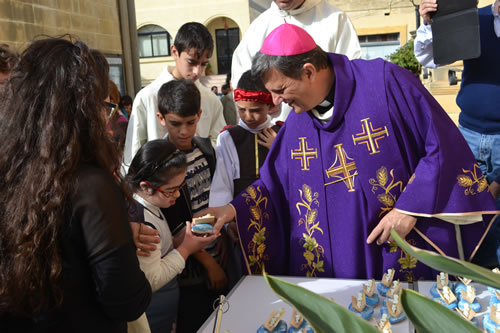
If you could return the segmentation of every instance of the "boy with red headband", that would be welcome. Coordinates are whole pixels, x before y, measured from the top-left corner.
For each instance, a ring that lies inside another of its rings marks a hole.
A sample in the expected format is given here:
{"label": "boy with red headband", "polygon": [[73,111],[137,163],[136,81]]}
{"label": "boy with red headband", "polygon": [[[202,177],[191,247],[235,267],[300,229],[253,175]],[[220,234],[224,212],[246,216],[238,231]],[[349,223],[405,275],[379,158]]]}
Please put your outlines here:
{"label": "boy with red headband", "polygon": [[227,204],[238,194],[259,178],[259,170],[280,127],[279,125],[272,126],[269,111],[274,106],[271,95],[265,87],[260,78],[252,76],[250,70],[243,74],[234,93],[234,98],[240,119],[239,124],[224,131],[218,136],[216,149],[217,157],[216,171],[211,185],[209,202],[209,206],[221,206]]}

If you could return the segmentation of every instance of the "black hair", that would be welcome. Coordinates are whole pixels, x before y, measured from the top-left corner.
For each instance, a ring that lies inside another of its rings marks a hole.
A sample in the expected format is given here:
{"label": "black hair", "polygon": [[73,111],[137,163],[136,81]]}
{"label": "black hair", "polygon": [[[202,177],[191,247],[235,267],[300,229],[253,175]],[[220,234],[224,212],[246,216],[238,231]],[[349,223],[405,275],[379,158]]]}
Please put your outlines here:
{"label": "black hair", "polygon": [[133,101],[131,97],[127,95],[123,95],[125,96],[121,96],[119,105],[122,107],[126,105],[132,105]]}
{"label": "black hair", "polygon": [[222,85],[221,89],[224,90],[226,90],[230,88],[230,85],[226,83],[227,84]]}
{"label": "black hair", "polygon": [[[141,147],[134,157],[130,165],[129,170],[124,179],[127,185],[131,191],[135,192],[139,190],[141,181],[147,181],[153,186],[158,188],[166,184],[171,178],[187,168],[187,164],[186,155],[181,151],[177,149],[175,145],[164,139],[156,139],[148,142]],[[157,190],[151,188],[152,194]]]}
{"label": "black hair", "polygon": [[207,50],[209,59],[212,56],[214,45],[213,39],[210,33],[206,27],[202,24],[197,22],[190,22],[182,25],[177,33],[174,41],[174,45],[179,55],[184,51],[188,51],[193,49],[196,50],[197,57],[200,58],[202,54]]}
{"label": "black hair", "polygon": [[238,82],[237,88],[240,89],[251,91],[261,91],[268,92],[260,76],[258,76],[252,75],[251,69],[250,70],[245,71]]}
{"label": "black hair", "polygon": [[311,63],[318,71],[325,68],[332,67],[327,54],[318,45],[312,50],[301,54],[289,56],[276,56],[265,54],[258,52],[254,57],[252,61],[252,74],[261,78],[269,71],[274,68],[284,75],[294,79],[301,79],[304,64]]}
{"label": "black hair", "polygon": [[172,80],[164,84],[163,84],[158,93],[158,104],[159,112],[164,116],[169,113],[174,113],[182,117],[189,117],[198,114],[200,110],[201,99],[199,90],[193,82],[189,80]]}

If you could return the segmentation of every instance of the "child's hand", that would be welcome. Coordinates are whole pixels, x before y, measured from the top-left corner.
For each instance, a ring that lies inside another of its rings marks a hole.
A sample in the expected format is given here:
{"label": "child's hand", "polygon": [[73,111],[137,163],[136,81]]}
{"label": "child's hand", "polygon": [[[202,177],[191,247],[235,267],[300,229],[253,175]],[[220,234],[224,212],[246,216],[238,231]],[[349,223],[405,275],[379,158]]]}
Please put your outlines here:
{"label": "child's hand", "polygon": [[270,149],[275,138],[277,134],[274,130],[270,128],[265,128],[267,129],[264,129],[258,134],[259,138],[258,143],[263,146],[269,149]]}
{"label": "child's hand", "polygon": [[215,263],[207,267],[207,271],[210,282],[210,288],[216,290],[220,290],[224,289],[227,284],[227,278],[225,273],[221,266],[215,262]]}
{"label": "child's hand", "polygon": [[185,234],[182,242],[178,248],[177,246],[177,251],[183,256],[185,260],[192,254],[201,250],[205,248],[209,244],[216,240],[219,234],[215,235],[199,236],[194,235],[191,230],[191,222],[186,222]]}

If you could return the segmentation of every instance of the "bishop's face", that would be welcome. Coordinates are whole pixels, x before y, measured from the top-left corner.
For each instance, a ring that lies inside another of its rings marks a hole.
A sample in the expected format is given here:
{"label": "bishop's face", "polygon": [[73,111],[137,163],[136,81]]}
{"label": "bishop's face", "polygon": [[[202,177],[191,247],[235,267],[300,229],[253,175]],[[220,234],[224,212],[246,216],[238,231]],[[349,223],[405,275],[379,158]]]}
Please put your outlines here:
{"label": "bishop's face", "polygon": [[288,104],[293,108],[295,113],[302,113],[310,110],[319,104],[324,100],[325,96],[321,96],[318,89],[316,89],[316,83],[313,77],[305,71],[301,74],[301,79],[295,79],[284,75],[276,69],[272,69],[265,74],[262,79],[265,86],[271,94],[275,105],[279,105],[282,101]]}
{"label": "bishop's face", "polygon": [[303,4],[305,0],[275,0],[273,1],[277,4],[280,9],[288,11],[291,10],[295,9],[299,7]]}

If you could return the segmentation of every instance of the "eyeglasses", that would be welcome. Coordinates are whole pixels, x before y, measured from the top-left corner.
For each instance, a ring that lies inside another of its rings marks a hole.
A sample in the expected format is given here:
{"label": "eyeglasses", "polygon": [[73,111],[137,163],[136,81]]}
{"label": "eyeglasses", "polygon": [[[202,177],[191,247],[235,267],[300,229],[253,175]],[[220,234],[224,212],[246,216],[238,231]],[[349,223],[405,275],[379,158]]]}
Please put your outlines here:
{"label": "eyeglasses", "polygon": [[113,115],[114,113],[117,109],[117,105],[113,103],[107,102],[105,100],[104,105],[105,103],[106,115],[107,119],[110,119]]}
{"label": "eyeglasses", "polygon": [[173,195],[174,195],[174,193],[181,190],[184,186],[186,183],[185,179],[180,185],[173,187],[167,189],[169,190],[162,190],[159,188],[153,185],[148,181],[146,179],[145,183],[149,184],[147,185],[149,186],[155,190],[163,194],[164,196],[169,197]]}

